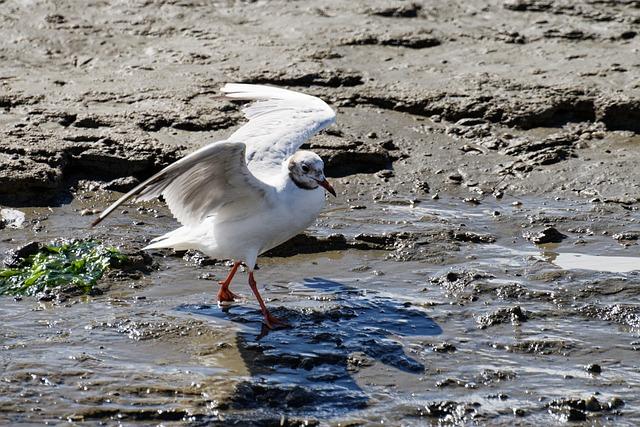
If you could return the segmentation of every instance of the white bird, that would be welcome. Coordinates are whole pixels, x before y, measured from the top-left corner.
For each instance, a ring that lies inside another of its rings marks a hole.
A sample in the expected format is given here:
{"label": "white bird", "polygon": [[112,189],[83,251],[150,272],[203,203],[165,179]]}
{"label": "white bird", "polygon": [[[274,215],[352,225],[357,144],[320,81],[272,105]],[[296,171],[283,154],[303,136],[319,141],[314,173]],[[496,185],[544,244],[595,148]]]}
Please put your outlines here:
{"label": "white bird", "polygon": [[196,249],[213,258],[233,260],[233,266],[226,279],[220,282],[218,297],[219,302],[233,301],[236,296],[228,288],[242,260],[249,270],[248,281],[264,315],[264,323],[269,327],[286,323],[270,314],[259,293],[254,276],[254,271],[258,255],[286,241],[312,224],[322,209],[325,201],[324,189],[335,196],[335,191],[325,178],[323,160],[312,151],[296,151],[308,138],[335,121],[335,112],[319,98],[293,91],[261,85],[239,84],[226,84],[221,90],[227,99],[257,101],[242,110],[248,121],[227,139],[209,144],[168,166],[127,193],[103,212],[92,225],[96,225],[123,203],[132,198],[137,201],[150,200],[162,195],[174,217],[181,223],[182,227],[154,239],[143,249],[172,248],[177,250]]}

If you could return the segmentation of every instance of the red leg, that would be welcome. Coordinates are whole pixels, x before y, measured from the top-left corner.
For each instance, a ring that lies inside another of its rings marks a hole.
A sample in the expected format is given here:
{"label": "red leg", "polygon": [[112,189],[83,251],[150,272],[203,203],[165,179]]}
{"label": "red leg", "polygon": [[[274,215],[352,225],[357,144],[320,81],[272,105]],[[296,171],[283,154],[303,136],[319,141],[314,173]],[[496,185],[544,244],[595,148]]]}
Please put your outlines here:
{"label": "red leg", "polygon": [[266,306],[257,288],[257,284],[255,280],[252,271],[249,274],[249,284],[259,304],[264,317],[264,322],[266,326],[272,329],[276,326],[288,326],[288,323],[275,317],[271,315]]}
{"label": "red leg", "polygon": [[240,262],[234,262],[233,266],[230,271],[227,277],[224,281],[220,281],[219,283],[221,286],[217,296],[219,302],[231,302],[238,298],[234,293],[229,290],[229,287],[234,276],[237,270],[240,265]]}

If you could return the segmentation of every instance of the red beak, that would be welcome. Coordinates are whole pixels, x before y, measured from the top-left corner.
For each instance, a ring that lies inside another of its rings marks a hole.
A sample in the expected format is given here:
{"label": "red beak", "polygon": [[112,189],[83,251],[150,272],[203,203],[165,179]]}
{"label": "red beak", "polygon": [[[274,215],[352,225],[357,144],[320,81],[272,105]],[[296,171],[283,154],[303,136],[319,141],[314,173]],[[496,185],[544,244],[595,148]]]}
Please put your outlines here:
{"label": "red beak", "polygon": [[335,197],[336,197],[336,193],[334,189],[329,182],[326,179],[322,181],[318,181],[319,185],[326,189],[325,190],[331,194]]}

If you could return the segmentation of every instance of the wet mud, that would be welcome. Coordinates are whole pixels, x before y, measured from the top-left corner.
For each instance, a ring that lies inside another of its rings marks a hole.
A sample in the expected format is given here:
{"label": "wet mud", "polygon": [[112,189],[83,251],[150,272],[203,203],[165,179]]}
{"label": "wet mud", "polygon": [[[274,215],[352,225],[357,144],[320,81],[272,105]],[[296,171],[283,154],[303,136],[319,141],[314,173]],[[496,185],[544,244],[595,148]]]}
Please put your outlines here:
{"label": "wet mud", "polygon": [[[640,135],[638,4],[634,2],[516,1],[478,2],[331,2],[205,3],[198,2],[40,3],[3,2],[0,19],[0,248],[6,265],[31,242],[46,243],[57,238],[98,239],[131,255],[132,264],[106,274],[95,295],[61,294],[46,298],[0,296],[0,424],[253,425],[546,425],[550,424],[635,425],[640,422],[638,355],[640,348]],[[238,104],[216,99],[219,86],[231,80],[284,86],[320,96],[336,109],[339,121],[305,146],[321,155],[338,194],[310,229],[260,258],[256,276],[275,315],[288,319],[290,328],[267,331],[242,273],[231,286],[243,299],[222,308],[216,304],[217,281],[226,275],[228,261],[208,259],[197,253],[138,252],[150,239],[178,225],[160,201],[125,206],[103,226],[88,228],[95,214],[150,174],[206,143],[223,138],[242,122]]]}

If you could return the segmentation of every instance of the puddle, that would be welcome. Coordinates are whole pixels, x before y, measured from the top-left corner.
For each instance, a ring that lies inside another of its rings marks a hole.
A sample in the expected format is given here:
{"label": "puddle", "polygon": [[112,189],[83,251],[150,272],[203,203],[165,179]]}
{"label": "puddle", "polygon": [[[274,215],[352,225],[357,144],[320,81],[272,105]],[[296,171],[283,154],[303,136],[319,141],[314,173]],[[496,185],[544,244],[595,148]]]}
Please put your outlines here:
{"label": "puddle", "polygon": [[640,257],[599,256],[575,253],[560,253],[544,252],[543,257],[550,262],[564,269],[571,270],[575,269],[617,273],[626,273],[636,271],[640,271]]}
{"label": "puddle", "polygon": [[[104,295],[47,305],[28,297],[18,302],[9,297],[0,298],[3,328],[0,332],[0,424],[73,421],[140,425],[177,423],[279,425],[283,419],[290,423],[424,425],[445,423],[512,424],[514,409],[523,409],[526,423],[544,425],[552,423],[546,403],[558,398],[584,398],[598,390],[601,403],[616,397],[624,400],[623,416],[611,410],[597,413],[608,423],[640,422],[640,402],[637,398],[637,352],[640,347],[640,310],[632,303],[640,298],[636,246],[624,247],[608,236],[571,234],[567,229],[606,224],[624,228],[633,212],[619,217],[586,215],[589,205],[546,205],[565,219],[557,226],[570,236],[560,245],[544,247],[543,253],[521,236],[523,227],[540,213],[540,201],[522,199],[523,207],[487,203],[484,209],[442,199],[415,209],[374,203],[365,210],[332,209],[313,229],[316,234],[408,231],[428,236],[421,244],[439,256],[399,262],[384,250],[350,250],[261,259],[256,275],[261,291],[274,315],[288,319],[293,328],[271,331],[262,329],[260,312],[241,272],[231,288],[245,298],[223,309],[214,302],[218,283],[198,277],[224,278],[227,268],[221,264],[199,266],[174,256],[153,255],[161,268],[135,280],[113,281]],[[28,223],[46,228],[3,229],[2,252],[32,240],[46,241],[72,233],[106,240],[111,244],[137,248],[176,224],[162,207],[154,205],[116,217],[108,228],[86,229],[90,219],[76,215],[87,203],[79,199],[55,209],[23,209]],[[494,235],[495,244],[451,243],[448,231],[456,227]],[[611,254],[605,257],[560,251],[583,239],[582,250]],[[587,372],[583,366],[596,363],[602,367],[600,375]],[[506,213],[496,217],[490,213],[494,208]],[[595,273],[587,267],[616,275]]]}

